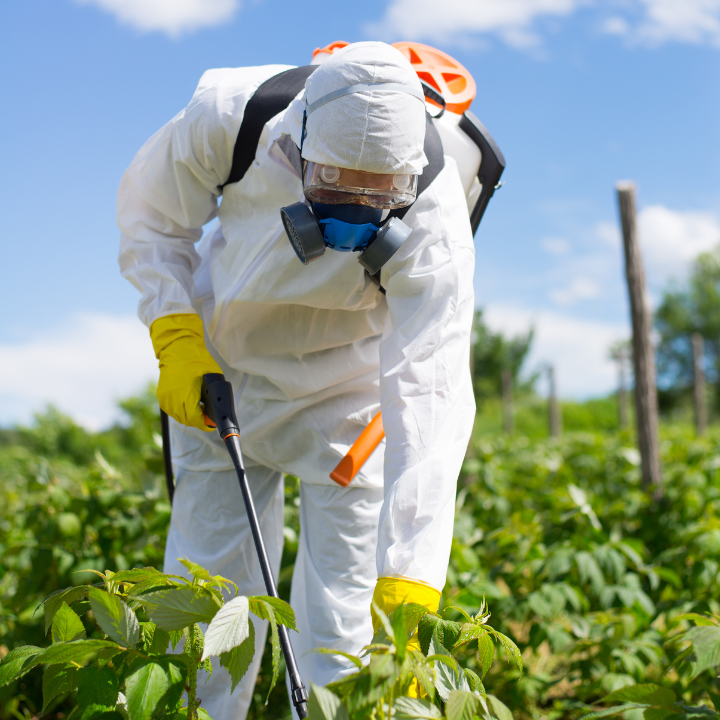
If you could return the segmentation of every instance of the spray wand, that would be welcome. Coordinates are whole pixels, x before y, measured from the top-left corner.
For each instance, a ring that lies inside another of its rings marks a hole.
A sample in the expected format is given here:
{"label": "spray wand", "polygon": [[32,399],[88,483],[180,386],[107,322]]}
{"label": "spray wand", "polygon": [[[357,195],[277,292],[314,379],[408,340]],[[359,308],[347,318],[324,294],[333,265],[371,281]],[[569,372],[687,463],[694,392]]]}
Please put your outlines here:
{"label": "spray wand", "polygon": [[[243,463],[240,441],[239,426],[235,412],[231,382],[226,381],[223,374],[204,374],[201,395],[207,426],[216,427],[230,455],[237,474],[266,588],[267,594],[275,598],[279,597],[271,569],[249,485]],[[301,679],[287,629],[284,625],[278,624],[279,639],[289,675],[292,701],[299,719],[307,718],[307,693]]]}

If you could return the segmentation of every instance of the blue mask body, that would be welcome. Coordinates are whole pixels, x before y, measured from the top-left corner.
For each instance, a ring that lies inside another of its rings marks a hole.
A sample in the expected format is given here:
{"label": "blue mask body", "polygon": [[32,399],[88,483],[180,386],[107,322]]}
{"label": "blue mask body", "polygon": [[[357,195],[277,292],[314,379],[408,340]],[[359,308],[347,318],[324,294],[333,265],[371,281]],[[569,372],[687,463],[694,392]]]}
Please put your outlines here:
{"label": "blue mask body", "polygon": [[326,246],[338,251],[348,252],[365,250],[369,244],[376,236],[381,224],[383,210],[362,205],[344,204],[324,204],[313,202],[312,206],[318,220]]}

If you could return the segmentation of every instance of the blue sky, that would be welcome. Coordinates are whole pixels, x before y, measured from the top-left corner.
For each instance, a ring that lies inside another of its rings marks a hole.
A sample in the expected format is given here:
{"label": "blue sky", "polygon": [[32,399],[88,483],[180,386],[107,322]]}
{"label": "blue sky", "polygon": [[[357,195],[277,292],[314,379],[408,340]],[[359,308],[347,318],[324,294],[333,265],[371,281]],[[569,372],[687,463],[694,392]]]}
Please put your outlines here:
{"label": "blue sky", "polygon": [[629,332],[613,187],[621,179],[637,181],[642,241],[652,300],[656,301],[670,278],[682,279],[693,256],[720,243],[720,0],[397,0],[304,4],[273,0],[7,0],[0,5],[0,73],[4,97],[0,119],[0,196],[3,206],[3,280],[0,286],[0,426],[24,420],[50,400],[88,426],[101,427],[113,418],[113,400],[135,391],[156,372],[146,329],[135,319],[136,291],[119,276],[116,262],[118,233],[114,218],[115,195],[122,172],[145,140],[185,105],[206,68],[273,63],[307,64],[314,48],[336,40],[418,40],[448,51],[469,69],[477,81],[478,95],[472,108],[490,130],[507,157],[506,185],[495,195],[477,236],[476,295],[492,325],[514,334],[534,324],[537,338],[530,363],[555,362],[562,395],[585,397],[610,391],[615,380],[606,345]]}

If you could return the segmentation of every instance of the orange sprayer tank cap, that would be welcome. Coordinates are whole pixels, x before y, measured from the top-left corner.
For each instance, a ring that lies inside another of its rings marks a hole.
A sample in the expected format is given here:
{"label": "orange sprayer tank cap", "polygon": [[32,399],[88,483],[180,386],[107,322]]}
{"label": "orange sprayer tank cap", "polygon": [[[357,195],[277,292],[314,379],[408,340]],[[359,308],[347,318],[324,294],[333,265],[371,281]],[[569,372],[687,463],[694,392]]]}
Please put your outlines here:
{"label": "orange sprayer tank cap", "polygon": [[420,79],[428,84],[443,96],[447,103],[447,110],[460,115],[469,108],[476,95],[476,85],[471,73],[457,61],[445,52],[417,42],[397,42],[392,45],[402,52],[416,71]]}
{"label": "orange sprayer tank cap", "polygon": [[349,45],[350,43],[343,41],[336,41],[328,45],[323,48],[316,48],[313,53],[312,59],[315,60],[316,56],[320,54],[325,54],[329,55],[333,54],[337,50],[339,50]]}

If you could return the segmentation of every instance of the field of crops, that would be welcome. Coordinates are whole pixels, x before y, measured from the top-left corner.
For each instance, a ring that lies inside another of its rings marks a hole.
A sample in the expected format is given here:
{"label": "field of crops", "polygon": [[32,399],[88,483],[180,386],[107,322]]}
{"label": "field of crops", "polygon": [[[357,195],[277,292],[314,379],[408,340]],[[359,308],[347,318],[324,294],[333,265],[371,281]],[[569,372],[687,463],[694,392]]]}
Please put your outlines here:
{"label": "field of crops", "polygon": [[[522,672],[499,645],[499,657],[484,677],[484,685],[520,719],[578,718],[609,704],[626,703],[625,718],[717,717],[711,708],[720,708],[717,668],[720,663],[720,626],[699,617],[720,614],[720,434],[698,439],[687,429],[672,426],[663,428],[664,494],[655,498],[640,487],[639,457],[630,436],[611,432],[568,432],[559,440],[506,437],[478,431],[469,449],[458,492],[455,537],[443,603],[476,614],[486,598],[491,614],[490,625],[518,643],[524,664]],[[93,436],[51,411],[32,428],[3,433],[0,443],[0,656],[21,645],[46,645],[42,611],[34,612],[40,602],[55,589],[95,581],[79,570],[122,570],[142,566],[160,567],[170,510],[162,484],[154,398],[151,394],[124,403],[130,425]],[[0,717],[23,719],[42,715],[42,674],[39,668],[0,690]],[[284,687],[277,687],[264,705],[271,674],[270,655],[266,650],[251,717],[259,719],[289,716]],[[286,542],[280,586],[287,599],[297,541],[297,479],[286,479]],[[455,647],[460,664],[482,676],[485,669],[475,642]],[[50,717],[65,716],[75,703],[73,693],[58,696],[47,708]],[[463,620],[459,610],[448,610],[446,619]],[[697,622],[705,624],[680,639]],[[648,683],[664,685],[665,691],[654,690]],[[688,653],[686,639],[695,637]]]}

